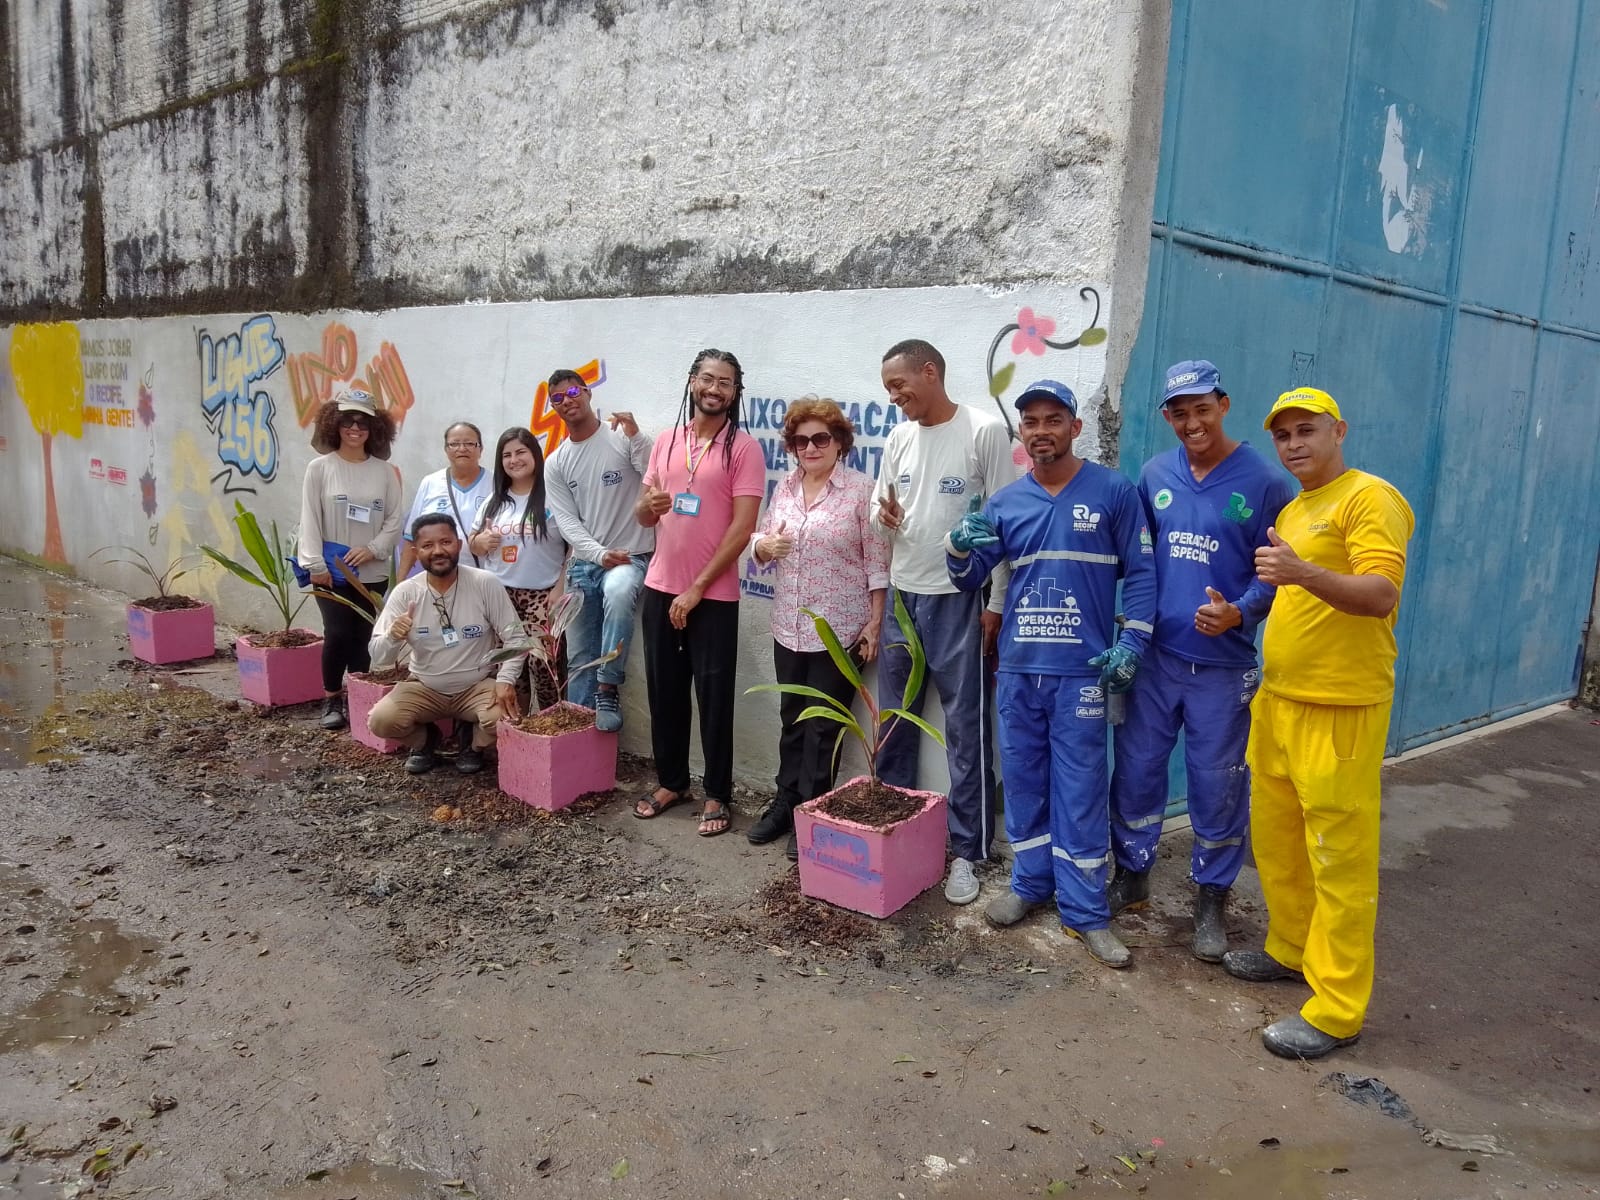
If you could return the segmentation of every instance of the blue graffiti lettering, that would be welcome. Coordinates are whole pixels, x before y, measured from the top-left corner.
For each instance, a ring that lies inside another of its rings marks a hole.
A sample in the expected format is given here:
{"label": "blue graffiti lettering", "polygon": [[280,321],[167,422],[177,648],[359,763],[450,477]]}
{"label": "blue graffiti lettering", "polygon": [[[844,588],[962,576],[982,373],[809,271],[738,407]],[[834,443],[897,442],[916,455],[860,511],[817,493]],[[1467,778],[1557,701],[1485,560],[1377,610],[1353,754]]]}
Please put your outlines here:
{"label": "blue graffiti lettering", "polygon": [[275,478],[278,456],[278,438],[274,423],[275,410],[270,393],[249,386],[279,370],[287,356],[271,315],[261,314],[246,321],[237,333],[215,340],[205,331],[197,334],[202,386],[201,405],[207,424],[218,437],[218,457],[225,467],[216,478],[227,477],[224,491],[253,490],[231,486],[234,468],[241,477],[254,473],[265,483]]}

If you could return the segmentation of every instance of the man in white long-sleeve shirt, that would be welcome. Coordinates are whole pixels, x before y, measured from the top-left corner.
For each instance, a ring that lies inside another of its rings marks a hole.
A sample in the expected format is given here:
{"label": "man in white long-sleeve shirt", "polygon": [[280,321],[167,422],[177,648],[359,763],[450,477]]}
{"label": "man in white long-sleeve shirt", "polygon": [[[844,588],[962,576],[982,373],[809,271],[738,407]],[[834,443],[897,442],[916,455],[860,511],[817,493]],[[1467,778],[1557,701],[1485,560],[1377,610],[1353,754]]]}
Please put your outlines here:
{"label": "man in white long-sleeve shirt", "polygon": [[573,548],[566,575],[568,589],[584,594],[584,603],[567,634],[569,662],[584,663],[616,650],[620,653],[593,672],[577,672],[568,682],[568,700],[594,709],[597,729],[615,732],[623,725],[618,693],[635,627],[635,613],[655,539],[655,529],[641,527],[633,510],[652,451],[652,440],[640,432],[631,412],[612,412],[604,424],[593,410],[589,388],[579,373],[565,368],[549,376],[550,403],[566,425],[567,437],[546,459],[546,498],[564,540]]}
{"label": "man in white long-sleeve shirt", "polygon": [[405,766],[411,774],[422,774],[435,767],[439,733],[433,722],[446,718],[473,725],[472,741],[456,757],[457,770],[467,774],[483,769],[483,750],[495,744],[497,720],[521,716],[514,686],[523,668],[523,658],[514,658],[496,667],[491,658],[508,636],[521,637],[523,626],[502,585],[492,573],[459,564],[461,544],[450,515],[435,512],[418,517],[410,534],[422,572],[394,586],[375,625],[369,648],[374,671],[396,666],[405,647],[411,648],[410,680],[400,683],[370,710],[367,726],[377,736],[404,742],[412,749]]}
{"label": "man in white long-sleeve shirt", "polygon": [[[945,388],[945,360],[931,343],[912,339],[892,346],[881,363],[882,382],[905,419],[888,435],[874,497],[873,523],[886,532],[891,546],[890,585],[904,600],[915,630],[900,630],[892,601],[885,606],[878,674],[880,703],[900,706],[911,663],[903,644],[914,631],[927,653],[929,675],[944,708],[949,772],[948,821],[952,862],[944,890],[951,904],[971,904],[981,890],[972,866],[989,858],[996,806],[988,683],[983,662],[999,631],[1008,569],[1003,563],[994,570],[987,611],[978,592],[957,590],[946,569],[944,538],[976,497],[986,497],[1018,478],[1006,427],[998,418],[952,401]],[[917,788],[920,734],[904,722],[888,738],[877,759],[880,778],[896,787]],[[920,715],[927,689],[926,685],[909,706]]]}

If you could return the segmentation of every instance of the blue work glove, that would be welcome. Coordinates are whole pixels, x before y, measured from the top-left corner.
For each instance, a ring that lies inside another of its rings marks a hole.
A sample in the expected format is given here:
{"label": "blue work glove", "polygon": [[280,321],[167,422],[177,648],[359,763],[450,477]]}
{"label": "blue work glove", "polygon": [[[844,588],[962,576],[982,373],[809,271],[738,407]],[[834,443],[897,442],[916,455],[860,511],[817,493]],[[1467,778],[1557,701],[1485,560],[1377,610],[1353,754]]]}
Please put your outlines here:
{"label": "blue work glove", "polygon": [[1100,684],[1112,693],[1125,693],[1131,689],[1141,659],[1137,653],[1121,644],[1117,644],[1090,659],[1087,665],[1100,668]]}
{"label": "blue work glove", "polygon": [[969,502],[967,511],[955,528],[948,535],[948,544],[954,553],[965,556],[977,547],[995,544],[999,540],[997,531],[992,522],[981,510],[983,502],[983,495],[974,495]]}

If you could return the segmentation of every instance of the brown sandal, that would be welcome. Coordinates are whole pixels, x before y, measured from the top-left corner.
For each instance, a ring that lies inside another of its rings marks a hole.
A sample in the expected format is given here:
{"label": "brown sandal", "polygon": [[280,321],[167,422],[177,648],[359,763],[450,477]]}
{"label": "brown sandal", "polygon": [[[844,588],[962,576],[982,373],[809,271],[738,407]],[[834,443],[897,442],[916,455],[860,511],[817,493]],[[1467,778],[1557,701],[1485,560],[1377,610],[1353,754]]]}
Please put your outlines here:
{"label": "brown sandal", "polygon": [[632,812],[636,819],[647,820],[655,818],[674,806],[693,800],[691,792],[676,793],[668,800],[658,800],[653,792],[642,795],[635,803]]}
{"label": "brown sandal", "polygon": [[[733,813],[727,802],[708,800],[697,816],[699,827],[697,831],[700,837],[713,837],[722,835],[732,829]],[[707,829],[707,825],[721,821],[721,828]],[[717,804],[720,808],[715,812],[710,811],[710,804]]]}

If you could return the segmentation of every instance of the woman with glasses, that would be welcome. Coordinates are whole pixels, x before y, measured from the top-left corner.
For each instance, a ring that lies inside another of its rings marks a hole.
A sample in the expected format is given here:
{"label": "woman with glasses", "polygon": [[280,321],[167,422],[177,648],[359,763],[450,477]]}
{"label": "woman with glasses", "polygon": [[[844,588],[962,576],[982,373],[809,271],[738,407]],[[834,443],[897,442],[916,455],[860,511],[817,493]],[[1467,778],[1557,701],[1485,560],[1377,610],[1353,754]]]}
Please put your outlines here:
{"label": "woman with glasses", "polygon": [[[854,442],[854,429],[835,401],[807,396],[788,406],[784,427],[785,444],[798,466],[775,487],[763,524],[752,540],[752,555],[759,564],[777,563],[775,594],[770,610],[777,682],[808,685],[850,705],[855,689],[835,665],[802,608],[823,615],[858,665],[876,659],[888,580],[888,544],[869,519],[873,480],[843,463]],[[793,830],[793,808],[832,789],[837,765],[833,756],[838,727],[830,722],[797,719],[811,700],[784,694],[780,704],[781,724],[776,798],[746,834],[752,844],[766,844],[788,832],[787,857],[797,859],[798,849]]]}
{"label": "woman with glasses", "polygon": [[[495,450],[492,492],[476,512],[467,545],[485,568],[499,578],[530,635],[547,620],[557,584],[561,577],[567,549],[547,508],[543,452],[534,434],[524,427],[512,427],[499,436]],[[561,696],[543,670],[532,671],[537,712],[557,702]],[[565,675],[561,649],[557,647],[558,676]]]}
{"label": "woman with glasses", "polygon": [[370,669],[368,645],[375,613],[368,612],[368,601],[349,583],[337,557],[368,590],[381,596],[389,581],[389,563],[399,536],[403,512],[399,472],[388,463],[396,428],[387,413],[378,409],[371,394],[354,387],[323,403],[314,425],[313,447],[322,453],[309,465],[304,479],[297,559],[320,593],[315,599],[323,620],[322,669],[325,700],[321,726],[337,730],[348,725],[343,688],[345,674]]}
{"label": "woman with glasses", "polygon": [[[444,435],[447,466],[422,478],[403,528],[403,543],[398,570],[399,578],[409,577],[415,565],[417,556],[411,540],[410,530],[418,517],[438,512],[452,519],[459,539],[465,543],[476,512],[492,491],[492,475],[481,467],[482,436],[477,426],[462,420],[449,426]],[[472,565],[482,566],[474,555]]]}

